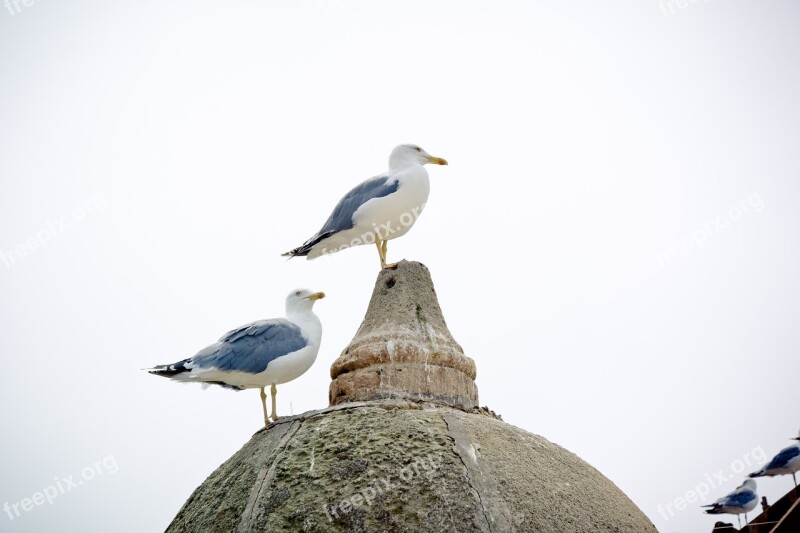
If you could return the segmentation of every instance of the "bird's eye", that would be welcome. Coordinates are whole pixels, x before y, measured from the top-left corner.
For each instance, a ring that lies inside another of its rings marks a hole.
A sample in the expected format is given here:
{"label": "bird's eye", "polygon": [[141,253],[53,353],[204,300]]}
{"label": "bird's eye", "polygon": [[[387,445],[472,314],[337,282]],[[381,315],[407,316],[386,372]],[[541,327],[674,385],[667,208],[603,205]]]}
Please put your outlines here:
{"label": "bird's eye", "polygon": [[298,290],[295,294],[295,296],[300,296],[301,294],[300,290],[299,292]]}
{"label": "bird's eye", "polygon": [[421,148],[420,147],[416,147],[415,145],[414,149],[418,152],[421,152]]}

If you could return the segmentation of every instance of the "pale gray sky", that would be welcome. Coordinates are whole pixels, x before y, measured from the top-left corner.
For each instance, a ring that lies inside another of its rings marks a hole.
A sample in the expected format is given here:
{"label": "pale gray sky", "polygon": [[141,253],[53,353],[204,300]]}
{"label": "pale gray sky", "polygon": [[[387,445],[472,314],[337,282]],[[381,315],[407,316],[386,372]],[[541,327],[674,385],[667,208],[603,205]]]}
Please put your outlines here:
{"label": "pale gray sky", "polygon": [[[427,208],[409,235],[389,244],[389,260],[416,259],[430,267],[449,327],[477,366],[481,401],[513,424],[552,440],[583,457],[619,485],[664,532],[707,532],[715,520],[698,507],[726,493],[798,431],[798,354],[800,142],[800,5],[790,0],[491,2],[458,1],[132,2],[12,0],[0,9],[0,335],[3,438],[0,442],[0,505],[19,503],[39,492],[59,493],[18,516],[0,511],[0,531],[162,531],[194,488],[260,428],[258,392],[234,392],[174,384],[138,370],[189,356],[237,324],[282,314],[284,295],[297,285],[328,293],[316,307],[325,328],[318,362],[306,375],[280,389],[279,410],[299,412],[326,406],[330,364],[352,337],[364,314],[379,264],[374,247],[362,247],[310,262],[279,257],[317,231],[339,197],[359,181],[384,170],[389,152],[397,143],[417,143],[451,164],[430,169],[432,190]],[[774,500],[793,485],[786,477],[759,480],[760,493]],[[705,483],[715,485],[704,502],[677,502]]]}

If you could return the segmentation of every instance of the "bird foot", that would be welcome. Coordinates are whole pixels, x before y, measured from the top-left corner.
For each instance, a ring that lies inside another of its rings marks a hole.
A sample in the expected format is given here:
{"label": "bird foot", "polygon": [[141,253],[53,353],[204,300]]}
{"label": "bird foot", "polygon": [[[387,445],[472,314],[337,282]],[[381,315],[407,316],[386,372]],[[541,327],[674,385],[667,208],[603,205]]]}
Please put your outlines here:
{"label": "bird foot", "polygon": [[383,268],[381,269],[389,269],[393,270],[397,269],[398,265],[397,263],[382,263],[381,267]]}
{"label": "bird foot", "polygon": [[270,418],[265,419],[265,428],[268,428],[275,424],[279,419],[280,417],[275,416]]}

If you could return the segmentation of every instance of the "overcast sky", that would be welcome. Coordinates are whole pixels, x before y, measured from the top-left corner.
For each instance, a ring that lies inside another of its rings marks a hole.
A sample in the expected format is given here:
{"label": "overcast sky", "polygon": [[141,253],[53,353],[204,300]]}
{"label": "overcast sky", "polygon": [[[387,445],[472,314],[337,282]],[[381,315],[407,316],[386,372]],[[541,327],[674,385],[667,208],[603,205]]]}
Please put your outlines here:
{"label": "overcast sky", "polygon": [[[417,143],[451,165],[432,168],[428,206],[409,235],[388,244],[389,260],[416,259],[430,267],[450,330],[477,364],[480,400],[512,423],[579,454],[625,491],[663,532],[708,532],[715,521],[698,507],[728,492],[797,434],[800,273],[800,156],[800,4],[792,0],[488,2],[464,1],[131,2],[12,0],[0,9],[0,400],[2,407],[0,502],[19,509],[0,512],[0,531],[162,531],[195,487],[249,439],[262,422],[258,394],[175,384],[139,369],[188,357],[240,323],[282,315],[284,296],[298,285],[328,293],[315,307],[324,325],[322,348],[314,368],[279,391],[279,414],[326,407],[330,365],[353,336],[365,312],[379,265],[375,247],[362,247],[312,261],[280,258],[319,229],[338,198],[356,183],[386,169],[389,151],[399,143]],[[759,493],[774,501],[793,486],[790,477],[759,480]]]}

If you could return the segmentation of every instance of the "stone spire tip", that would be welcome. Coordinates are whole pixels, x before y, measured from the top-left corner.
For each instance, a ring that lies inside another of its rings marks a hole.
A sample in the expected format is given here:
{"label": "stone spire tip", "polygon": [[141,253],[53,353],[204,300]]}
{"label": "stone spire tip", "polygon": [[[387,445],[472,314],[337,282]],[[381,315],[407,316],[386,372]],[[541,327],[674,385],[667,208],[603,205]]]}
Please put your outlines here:
{"label": "stone spire tip", "polygon": [[347,402],[386,399],[405,399],[415,401],[428,401],[470,411],[478,406],[478,395],[475,383],[476,369],[474,361],[466,356],[447,328],[428,269],[419,262],[400,261],[395,269],[384,269],[379,273],[365,317],[354,338],[331,366],[330,405]]}

